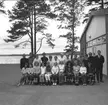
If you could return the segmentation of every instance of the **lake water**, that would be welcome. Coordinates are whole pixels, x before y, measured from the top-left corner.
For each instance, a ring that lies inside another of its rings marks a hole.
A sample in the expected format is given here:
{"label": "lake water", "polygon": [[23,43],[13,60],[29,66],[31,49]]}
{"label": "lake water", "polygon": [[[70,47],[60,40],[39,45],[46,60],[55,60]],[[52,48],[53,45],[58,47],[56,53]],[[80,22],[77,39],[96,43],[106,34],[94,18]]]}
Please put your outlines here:
{"label": "lake water", "polygon": [[0,56],[0,64],[19,64],[20,62],[20,58],[21,60],[22,56],[9,56],[5,55],[7,56],[3,55],[5,56]]}
{"label": "lake water", "polygon": [[[21,57],[22,59],[22,55],[16,55],[18,56],[12,55],[7,56],[9,55],[3,55],[1,56],[0,54],[0,64],[19,64],[20,62]],[[43,55],[39,55],[39,60],[42,56]],[[56,57],[56,54],[51,56],[53,56],[53,59],[55,55]],[[60,56],[61,55],[57,55],[59,59]],[[28,58],[30,56],[25,56]],[[48,54],[47,57],[49,56]]]}
{"label": "lake water", "polygon": [[[0,55],[0,64],[19,64],[20,62],[21,57],[22,59],[22,55]],[[58,56],[58,60],[60,58],[60,54],[56,53],[52,54],[49,54],[51,55],[53,59],[51,60],[54,60],[54,56]],[[39,55],[39,59],[41,59],[42,55],[40,53]],[[46,56],[49,57],[49,55],[48,53]],[[28,58],[29,56],[30,55],[25,56]],[[64,59],[66,59],[66,56],[64,56]]]}

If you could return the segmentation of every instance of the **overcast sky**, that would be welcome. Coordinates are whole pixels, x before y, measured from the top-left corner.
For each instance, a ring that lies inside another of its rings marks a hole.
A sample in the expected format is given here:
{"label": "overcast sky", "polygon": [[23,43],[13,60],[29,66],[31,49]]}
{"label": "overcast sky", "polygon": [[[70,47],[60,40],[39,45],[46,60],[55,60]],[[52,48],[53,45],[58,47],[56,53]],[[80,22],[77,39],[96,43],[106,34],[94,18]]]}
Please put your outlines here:
{"label": "overcast sky", "polygon": [[[16,45],[16,43],[6,43],[2,40],[5,39],[7,37],[8,33],[6,32],[9,28],[11,24],[9,23],[9,19],[7,15],[0,14],[0,54],[19,54],[26,53],[30,53],[30,48],[28,47],[24,49],[25,48],[21,49],[23,48],[14,48],[14,45]],[[46,53],[50,52],[48,53],[55,52],[62,52],[66,44],[66,42],[67,40],[63,38],[59,38],[60,33],[61,34],[63,34],[66,32],[62,30],[58,30],[56,27],[57,25],[55,21],[51,21],[51,23],[48,28],[47,32],[51,33],[53,36],[54,39],[55,37],[55,42],[53,42],[57,45],[53,48],[55,49],[53,49],[46,44],[46,40],[43,41],[43,45],[40,51],[38,52],[41,53],[46,52]],[[5,3],[5,7],[6,11],[7,9],[11,9],[12,7],[13,5],[14,7],[15,1],[13,0],[8,0],[10,1],[6,1]],[[79,25],[81,26],[77,28],[77,36],[81,36],[82,33],[84,28],[84,25]],[[38,44],[37,47],[38,49]]]}

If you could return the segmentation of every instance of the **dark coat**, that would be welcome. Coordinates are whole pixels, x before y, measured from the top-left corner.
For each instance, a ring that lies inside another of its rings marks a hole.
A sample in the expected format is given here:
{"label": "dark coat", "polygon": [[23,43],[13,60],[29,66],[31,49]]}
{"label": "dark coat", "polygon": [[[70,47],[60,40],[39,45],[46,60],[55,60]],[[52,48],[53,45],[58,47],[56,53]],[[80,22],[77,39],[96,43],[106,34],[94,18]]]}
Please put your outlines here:
{"label": "dark coat", "polygon": [[24,66],[25,67],[26,63],[28,67],[29,63],[27,58],[21,58],[20,62],[20,66],[21,70]]}
{"label": "dark coat", "polygon": [[[69,73],[73,73],[73,63],[71,61],[67,61],[65,66],[65,70],[64,73],[68,74]],[[70,65],[70,66],[67,65],[71,64]]]}
{"label": "dark coat", "polygon": [[97,68],[99,67],[103,67],[104,59],[104,58],[101,54],[100,58],[97,56],[95,57],[96,61],[95,63]]}
{"label": "dark coat", "polygon": [[52,66],[48,65],[46,67],[46,72],[51,72],[51,67]]}
{"label": "dark coat", "polygon": [[44,56],[44,57],[41,58],[42,64],[43,62],[45,67],[46,66],[48,59],[48,58]]}
{"label": "dark coat", "polygon": [[88,62],[92,64],[91,65],[93,68],[96,67],[96,56],[91,56],[88,58]]}

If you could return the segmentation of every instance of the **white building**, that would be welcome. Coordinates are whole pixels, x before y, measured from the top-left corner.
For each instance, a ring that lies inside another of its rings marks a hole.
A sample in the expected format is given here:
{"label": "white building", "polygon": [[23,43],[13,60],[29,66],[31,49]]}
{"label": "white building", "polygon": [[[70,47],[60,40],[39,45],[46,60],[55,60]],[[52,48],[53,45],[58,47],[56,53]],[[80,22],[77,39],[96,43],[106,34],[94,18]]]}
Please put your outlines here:
{"label": "white building", "polygon": [[101,52],[105,59],[105,62],[103,68],[103,73],[108,76],[108,9],[104,9],[100,10],[92,12],[88,22],[85,28],[80,41],[81,43],[81,54],[85,55],[86,53],[88,54],[90,52],[97,54],[97,50],[101,50]]}

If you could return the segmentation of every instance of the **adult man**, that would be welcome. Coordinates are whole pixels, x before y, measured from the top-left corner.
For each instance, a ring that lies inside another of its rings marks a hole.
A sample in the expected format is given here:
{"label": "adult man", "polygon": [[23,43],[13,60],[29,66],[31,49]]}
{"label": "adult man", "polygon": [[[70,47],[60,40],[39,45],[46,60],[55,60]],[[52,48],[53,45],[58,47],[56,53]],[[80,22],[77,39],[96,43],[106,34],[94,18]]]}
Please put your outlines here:
{"label": "adult man", "polygon": [[20,61],[20,67],[21,69],[26,66],[25,65],[29,66],[28,65],[28,59],[27,59],[25,54],[23,54],[23,56]]}
{"label": "adult man", "polygon": [[52,56],[50,54],[49,59],[49,61],[48,61],[52,69],[53,63]]}
{"label": "adult man", "polygon": [[[93,53],[93,56],[91,52],[90,51],[88,59],[88,63],[89,63],[91,67],[90,68],[92,69],[92,73],[94,74],[95,77],[96,71],[96,57]],[[89,70],[88,71],[89,73]]]}
{"label": "adult man", "polygon": [[32,53],[30,53],[29,56],[28,60],[29,62],[29,66],[33,66],[33,62],[34,58]]}
{"label": "adult man", "polygon": [[103,68],[104,58],[101,54],[101,51],[99,49],[97,52],[97,56],[95,57],[96,59],[96,74],[98,83],[101,82],[103,82]]}
{"label": "adult man", "polygon": [[90,65],[93,65],[94,59],[94,57],[93,57],[91,52],[89,52],[88,62],[92,64]]}
{"label": "adult man", "polygon": [[65,63],[64,55],[62,54],[61,53],[59,60],[60,61],[64,62]]}
{"label": "adult man", "polygon": [[43,62],[45,67],[48,61],[48,58],[47,58],[45,53],[43,53],[43,57],[41,57],[42,64]]}

